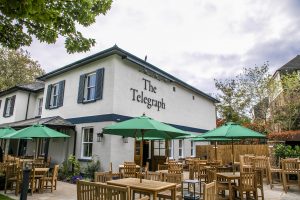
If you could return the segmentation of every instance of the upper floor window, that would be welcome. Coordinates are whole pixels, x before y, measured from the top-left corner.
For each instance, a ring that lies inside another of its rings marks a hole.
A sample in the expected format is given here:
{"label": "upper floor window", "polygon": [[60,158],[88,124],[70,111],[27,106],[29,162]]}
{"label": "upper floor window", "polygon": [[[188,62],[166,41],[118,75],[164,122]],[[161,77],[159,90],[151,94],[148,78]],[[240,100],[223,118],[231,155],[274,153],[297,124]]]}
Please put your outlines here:
{"label": "upper floor window", "polygon": [[104,68],[100,68],[102,69],[95,70],[97,71],[92,73],[86,74],[84,74],[80,76],[78,92],[78,97],[77,102],[79,103],[83,103],[94,102],[94,101],[102,99],[103,93],[104,72]]}
{"label": "upper floor window", "polygon": [[50,84],[48,85],[46,98],[45,107],[47,109],[57,108],[62,106],[63,104],[64,94],[65,82],[64,80],[54,84]]}
{"label": "upper floor window", "polygon": [[13,115],[14,110],[15,100],[16,96],[14,94],[14,96],[6,98],[5,101],[3,116],[5,117],[9,117]]}
{"label": "upper floor window", "polygon": [[56,85],[55,83],[52,87],[51,98],[50,103],[50,107],[57,107],[58,105],[58,99],[59,93],[58,95],[59,88],[59,84],[57,83]]}
{"label": "upper floor window", "polygon": [[85,101],[95,100],[95,96],[96,82],[96,73],[91,73],[93,74],[90,74],[86,76],[85,85],[86,85],[85,90]]}
{"label": "upper floor window", "polygon": [[81,156],[84,158],[91,158],[92,156],[93,139],[93,135],[94,129],[89,127],[90,128],[83,128],[82,137],[82,149]]}
{"label": "upper floor window", "polygon": [[43,98],[39,98],[38,101],[38,105],[37,116],[41,116],[42,112],[43,100]]}

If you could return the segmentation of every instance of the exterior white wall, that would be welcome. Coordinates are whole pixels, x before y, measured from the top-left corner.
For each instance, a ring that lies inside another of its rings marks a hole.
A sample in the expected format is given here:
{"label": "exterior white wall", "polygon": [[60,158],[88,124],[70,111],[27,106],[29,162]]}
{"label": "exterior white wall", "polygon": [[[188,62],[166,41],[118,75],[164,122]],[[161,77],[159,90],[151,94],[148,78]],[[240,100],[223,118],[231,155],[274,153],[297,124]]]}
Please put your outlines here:
{"label": "exterior white wall", "polygon": [[[114,70],[114,65],[112,57],[109,57],[104,59],[96,61],[87,65],[54,77],[47,80],[45,84],[43,108],[42,118],[47,117],[56,116],[60,116],[67,119],[70,118],[95,115],[112,113],[112,104],[114,84],[113,80]],[[104,76],[104,80],[103,99],[95,102],[83,104],[77,104],[78,91],[80,75],[93,72],[100,68],[105,68]],[[65,79],[65,84],[64,99],[63,106],[55,109],[45,109],[46,96],[47,92],[47,88],[49,84],[54,84]]]}
{"label": "exterior white wall", "polygon": [[93,141],[93,156],[100,160],[100,165],[102,170],[108,170],[111,162],[113,163],[113,169],[116,170],[118,169],[118,166],[126,161],[130,161],[134,160],[134,140],[129,137],[128,143],[123,143],[122,137],[120,136],[104,135],[102,142],[97,142],[97,133],[102,132],[102,128],[109,125],[114,122],[101,122],[99,123],[93,123],[77,124],[76,127],[77,134],[76,153],[76,157],[80,159],[82,158],[81,154],[82,148],[82,136],[83,128],[87,128],[90,127],[94,128]]}
{"label": "exterior white wall", "polygon": [[[210,130],[216,127],[215,121],[216,119],[215,107],[214,103],[199,95],[182,87],[175,83],[160,81],[145,74],[139,71],[139,67],[125,61],[118,57],[115,61],[114,91],[113,112],[119,114],[135,117],[140,116],[144,113],[149,116],[161,121],[168,123]],[[133,94],[131,88],[137,89],[139,94],[142,90],[145,96],[159,100],[163,98],[166,105],[166,108],[159,111],[154,107],[148,109],[147,105],[133,100]],[[157,87],[156,93],[144,90],[144,83],[143,78],[150,80],[153,86]],[[172,91],[174,86],[176,87],[176,92]],[[193,101],[193,95],[195,98]]]}
{"label": "exterior white wall", "polygon": [[[2,101],[2,103],[0,111],[0,123],[8,123],[17,121],[26,119],[25,118],[26,112],[26,107],[28,98],[28,94],[25,92],[19,91],[17,91],[1,97],[0,98]],[[17,95],[16,96],[13,115],[9,117],[3,117],[3,115],[5,104],[5,99],[15,95]]]}

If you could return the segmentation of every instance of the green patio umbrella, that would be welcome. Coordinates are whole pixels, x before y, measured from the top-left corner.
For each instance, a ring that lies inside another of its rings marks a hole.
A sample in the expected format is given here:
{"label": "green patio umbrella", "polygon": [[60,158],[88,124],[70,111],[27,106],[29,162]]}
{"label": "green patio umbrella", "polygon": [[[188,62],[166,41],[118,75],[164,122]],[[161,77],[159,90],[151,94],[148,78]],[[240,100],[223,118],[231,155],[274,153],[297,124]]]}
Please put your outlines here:
{"label": "green patio umbrella", "polygon": [[[39,138],[37,139],[44,138],[64,138],[71,137],[65,134],[64,134],[52,129],[40,124],[36,124],[29,127],[22,129],[10,134],[3,136],[3,138],[8,139],[20,139]],[[45,160],[47,160],[48,154],[49,141],[48,139],[46,145]]]}
{"label": "green patio umbrella", "polygon": [[[4,149],[4,153],[6,148],[7,143],[6,140],[3,139],[3,136],[10,134],[16,131],[16,130],[10,127],[3,127],[5,128],[0,128],[0,135],[1,141],[1,145]],[[4,141],[4,146],[3,144]]]}
{"label": "green patio umbrella", "polygon": [[5,136],[12,133],[16,132],[16,130],[10,127],[6,127],[4,128],[0,128],[0,137],[2,140],[3,136]]}
{"label": "green patio umbrella", "polygon": [[[173,139],[179,136],[183,136],[188,135],[186,132],[163,123],[155,120],[144,115],[143,113],[143,116],[138,117],[121,122],[103,128],[103,133],[105,134],[118,135],[127,137],[138,138],[142,138],[142,143],[144,139],[144,137],[149,138],[156,138],[169,139]],[[141,151],[140,156],[141,154],[140,163],[140,170],[142,167],[143,160],[142,156],[143,154],[143,149],[141,149]]]}
{"label": "green patio umbrella", "polygon": [[234,139],[254,138],[265,138],[266,136],[262,134],[242,126],[236,123],[230,122],[228,123],[227,123],[222,126],[207,132],[206,133],[202,135],[202,137],[207,139],[220,138],[224,138],[231,139],[232,143],[232,164],[234,164],[234,152],[233,143]]}

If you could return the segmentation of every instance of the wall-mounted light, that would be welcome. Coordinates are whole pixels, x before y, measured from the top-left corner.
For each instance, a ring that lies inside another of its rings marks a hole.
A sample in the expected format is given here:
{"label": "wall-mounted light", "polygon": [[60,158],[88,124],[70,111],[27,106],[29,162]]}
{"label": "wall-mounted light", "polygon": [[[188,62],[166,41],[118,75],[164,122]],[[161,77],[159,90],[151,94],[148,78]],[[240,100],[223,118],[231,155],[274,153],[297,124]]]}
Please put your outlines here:
{"label": "wall-mounted light", "polygon": [[97,142],[102,142],[104,137],[103,133],[97,133]]}
{"label": "wall-mounted light", "polygon": [[128,143],[128,137],[123,136],[122,139],[123,139],[123,143]]}

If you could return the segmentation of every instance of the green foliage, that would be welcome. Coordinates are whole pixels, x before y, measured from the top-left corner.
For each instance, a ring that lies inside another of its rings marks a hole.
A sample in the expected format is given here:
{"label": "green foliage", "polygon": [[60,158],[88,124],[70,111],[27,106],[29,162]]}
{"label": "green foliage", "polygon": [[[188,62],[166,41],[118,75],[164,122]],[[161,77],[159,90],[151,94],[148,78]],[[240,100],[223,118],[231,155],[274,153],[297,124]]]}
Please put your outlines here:
{"label": "green foliage", "polygon": [[300,146],[298,146],[298,145],[293,148],[289,145],[277,144],[279,145],[276,145],[274,150],[276,158],[278,159],[281,158],[293,158],[300,157]]}
{"label": "green foliage", "polygon": [[0,91],[1,91],[19,84],[23,84],[32,82],[36,79],[35,78],[43,74],[45,72],[44,71],[37,62],[31,59],[29,53],[23,50],[22,49],[17,51],[13,50],[10,50],[6,48],[0,48]]}
{"label": "green foliage", "polygon": [[244,68],[243,73],[239,74],[235,77],[223,80],[215,80],[215,85],[219,92],[217,97],[221,102],[217,107],[219,116],[227,121],[230,121],[242,123],[249,123],[250,119],[254,119],[253,113],[253,109],[257,104],[256,112],[258,109],[259,113],[259,117],[266,121],[267,105],[263,103],[268,96],[268,83],[271,77],[268,71],[268,63],[261,66],[252,68]]}
{"label": "green foliage", "polygon": [[300,129],[300,100],[299,102],[300,96],[300,75],[296,72],[288,73],[280,76],[281,80],[282,81],[273,83],[277,89],[278,87],[277,91],[281,91],[280,95],[276,95],[276,93],[273,95],[277,98],[273,101],[275,102],[271,109],[273,117],[274,123],[280,124],[282,129],[286,131],[291,130],[295,130]]}
{"label": "green foliage", "polygon": [[94,175],[94,173],[100,170],[100,162],[95,155],[94,157],[93,155],[92,160],[91,162],[87,163],[87,167],[85,169],[85,174],[86,178],[88,178],[93,179]]}
{"label": "green foliage", "polygon": [[64,161],[61,166],[59,170],[59,178],[62,180],[71,180],[71,178],[75,176],[79,176],[80,172],[80,164],[78,160],[77,160],[75,156],[71,155],[70,155],[67,160]]}
{"label": "green foliage", "polygon": [[11,49],[17,49],[23,46],[29,46],[32,41],[32,36],[35,36],[40,42],[55,43],[59,36],[63,36],[65,39],[65,47],[69,53],[88,51],[95,44],[95,40],[90,38],[86,38],[82,36],[81,32],[77,31],[76,24],[86,27],[91,25],[96,21],[96,17],[101,14],[105,15],[110,8],[113,0],[76,0],[68,1],[54,0],[50,1],[42,0],[24,0],[20,1],[16,0],[0,0],[0,44]]}

